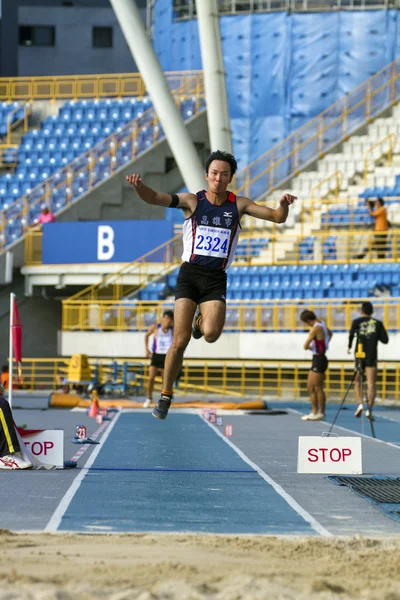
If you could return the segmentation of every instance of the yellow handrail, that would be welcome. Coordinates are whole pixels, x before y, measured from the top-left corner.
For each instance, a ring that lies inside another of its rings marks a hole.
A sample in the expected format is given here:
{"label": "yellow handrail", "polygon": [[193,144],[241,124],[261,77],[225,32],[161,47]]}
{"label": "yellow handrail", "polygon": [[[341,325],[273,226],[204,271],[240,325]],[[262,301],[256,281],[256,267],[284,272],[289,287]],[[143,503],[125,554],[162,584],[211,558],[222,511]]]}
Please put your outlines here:
{"label": "yellow handrail", "polygon": [[[141,97],[147,92],[142,77],[139,73],[122,73],[116,74],[61,76],[26,77],[8,78],[0,78],[0,100],[6,101],[17,100],[35,100],[39,99],[60,100],[68,99],[77,100],[81,98],[92,98],[97,99],[102,98]],[[195,70],[191,71],[175,71],[164,73],[172,90],[182,86],[182,80],[198,75],[201,71]]]}
{"label": "yellow handrail", "polygon": [[[370,147],[366,150],[364,157],[364,185],[367,185],[368,173],[368,166],[370,159],[374,163],[378,160],[382,158],[383,156],[387,156],[388,166],[391,166],[392,162],[392,158],[393,152],[397,142],[396,136],[392,132]],[[371,156],[376,148],[380,148],[382,150],[378,156]],[[388,142],[388,146],[387,150],[383,150],[382,145],[386,142]]]}
{"label": "yellow handrail", "polygon": [[[302,360],[285,361],[281,360],[222,360],[184,359],[183,372],[176,395],[196,392],[197,397],[215,392],[226,397],[233,396],[253,399],[266,398],[303,401],[308,400],[307,377],[311,362]],[[23,387],[25,391],[45,390],[49,391],[58,390],[63,391],[64,381],[69,361],[69,356],[62,359],[52,358],[26,358],[23,362]],[[132,382],[139,394],[144,394],[144,389],[139,387],[148,379],[149,362],[141,357],[128,357],[115,361],[109,358],[93,358],[89,359],[92,370],[97,366],[101,384],[105,383],[108,378],[107,374],[115,371],[115,363],[122,372],[124,362],[129,365],[130,372],[136,379]],[[392,405],[400,400],[400,366],[397,362],[383,361],[379,363],[377,383],[377,396]],[[343,396],[352,378],[354,366],[352,361],[330,361],[326,376],[325,389],[327,397],[336,400]],[[350,394],[349,401],[355,402],[354,394]]]}
{"label": "yellow handrail", "polygon": [[[323,156],[335,145],[346,139],[355,131],[370,121],[388,107],[396,103],[400,96],[400,88],[397,82],[400,77],[400,57],[361,84],[288,137],[235,175],[235,192],[256,199],[261,199],[293,176],[298,174],[314,161]],[[390,91],[387,98],[381,93],[386,90]]]}
{"label": "yellow handrail", "polygon": [[[131,287],[124,287],[124,297],[148,284],[153,279],[161,277],[179,263],[179,258],[176,254],[177,248],[180,252],[182,241],[181,235],[177,235],[128,264],[115,273],[110,273],[103,278],[100,282],[87,287],[73,295],[69,300],[73,301],[87,299],[93,300],[97,299],[97,293],[101,293],[111,285],[112,298],[118,299],[121,292],[120,286],[123,286],[123,277],[129,275],[136,275],[138,278],[138,285]],[[165,269],[160,269],[160,260],[150,262],[151,258],[162,253],[164,258],[161,264],[165,265]],[[150,268],[156,264],[157,268],[155,274]]]}
{"label": "yellow handrail", "polygon": [[[88,191],[99,183],[95,176],[96,165],[110,176],[125,165],[117,164],[116,154],[119,149],[123,149],[131,161],[136,157],[138,150],[138,141],[141,130],[145,127],[152,127],[154,144],[160,137],[160,130],[158,118],[154,113],[154,109],[150,108],[139,117],[126,124],[121,130],[112,134],[35,187],[27,194],[19,198],[0,214],[1,221],[0,230],[3,234],[3,241],[0,247],[5,245],[4,230],[10,218],[19,219],[25,223],[29,224],[29,212],[38,205],[47,204],[55,191],[61,189],[65,190],[65,203],[69,203],[73,196],[72,191],[74,183],[80,185],[80,181],[87,176],[87,189],[82,191]],[[188,97],[196,97],[195,114],[201,109],[204,92],[203,79],[201,75],[184,78],[184,85],[173,92],[175,100],[178,103]]]}
{"label": "yellow handrail", "polygon": [[[323,318],[331,329],[348,331],[363,301],[372,299],[360,297],[351,299],[341,298],[315,298],[284,300],[228,300],[226,330],[234,332],[256,331],[273,333],[286,332],[304,332],[304,327],[299,318],[300,311],[306,308],[312,310],[321,318]],[[62,331],[134,331],[147,332],[149,322],[156,322],[162,317],[163,311],[173,309],[173,300],[162,301],[110,300],[72,300],[63,301]],[[395,298],[373,298],[375,315],[384,322],[386,328],[395,331],[400,331],[400,313],[399,302],[394,302]]]}
{"label": "yellow handrail", "polygon": [[333,180],[335,184],[333,188],[329,188],[328,194],[332,190],[337,198],[343,181],[343,174],[341,170],[337,170],[319,182],[312,188],[310,193],[311,201],[315,201],[316,197],[315,195],[316,191],[320,189],[325,184]]}
{"label": "yellow handrail", "polygon": [[[12,131],[15,129],[23,122],[24,128],[24,133],[28,132],[28,118],[31,113],[31,105],[28,101],[16,107],[7,116],[7,125],[6,144],[11,147]],[[24,109],[24,116],[20,119],[14,121],[14,116],[22,109]]]}

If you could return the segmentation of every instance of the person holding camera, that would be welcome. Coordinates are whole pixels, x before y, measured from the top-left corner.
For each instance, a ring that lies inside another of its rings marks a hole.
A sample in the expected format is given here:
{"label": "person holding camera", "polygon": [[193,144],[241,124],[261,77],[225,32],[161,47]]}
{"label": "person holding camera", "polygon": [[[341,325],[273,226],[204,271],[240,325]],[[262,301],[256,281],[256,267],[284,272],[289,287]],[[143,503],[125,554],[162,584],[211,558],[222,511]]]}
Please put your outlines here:
{"label": "person holding camera", "polygon": [[387,251],[387,240],[389,227],[389,223],[387,217],[387,211],[382,198],[379,198],[375,201],[368,201],[368,210],[370,215],[375,219],[374,228],[374,233],[375,231],[373,249],[376,251],[378,259],[384,259]]}
{"label": "person holding camera", "polygon": [[[376,395],[377,359],[377,348],[379,340],[384,344],[388,344],[389,338],[387,332],[382,322],[372,317],[373,311],[373,305],[367,301],[362,303],[361,310],[361,317],[353,320],[349,334],[348,353],[350,354],[354,338],[356,335],[356,352],[360,344],[362,350],[365,354],[365,358],[355,360],[361,360],[361,366],[362,370],[365,374],[367,385],[367,391],[368,409],[365,414],[368,419],[373,420],[372,411]],[[361,383],[359,370],[357,372],[355,382],[355,393],[358,404],[355,414],[356,417],[360,417],[363,409]]]}

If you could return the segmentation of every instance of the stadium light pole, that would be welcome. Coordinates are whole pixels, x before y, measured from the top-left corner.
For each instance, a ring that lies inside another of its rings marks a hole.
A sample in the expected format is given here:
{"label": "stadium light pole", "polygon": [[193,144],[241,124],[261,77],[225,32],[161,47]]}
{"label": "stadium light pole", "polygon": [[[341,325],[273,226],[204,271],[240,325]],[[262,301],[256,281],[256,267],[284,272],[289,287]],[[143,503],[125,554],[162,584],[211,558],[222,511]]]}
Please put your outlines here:
{"label": "stadium light pole", "polygon": [[153,48],[147,36],[144,23],[135,0],[109,0],[113,8],[133,57],[140,71],[158,117],[185,184],[189,191],[196,191],[204,188],[204,170],[192,140],[172,96],[165,77]]}
{"label": "stadium light pole", "polygon": [[204,78],[208,125],[211,147],[212,151],[221,150],[232,152],[231,133],[226,88],[224,66],[219,25],[219,17],[217,0],[196,0],[196,7]]}

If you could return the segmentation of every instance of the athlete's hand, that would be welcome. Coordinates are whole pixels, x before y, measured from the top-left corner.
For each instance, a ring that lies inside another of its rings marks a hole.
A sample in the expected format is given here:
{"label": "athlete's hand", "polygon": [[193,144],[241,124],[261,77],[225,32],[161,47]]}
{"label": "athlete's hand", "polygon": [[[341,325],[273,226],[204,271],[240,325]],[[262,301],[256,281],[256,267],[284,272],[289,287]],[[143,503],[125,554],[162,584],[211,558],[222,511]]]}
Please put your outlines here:
{"label": "athlete's hand", "polygon": [[142,185],[142,179],[140,175],[138,174],[127,175],[126,178],[127,182],[133,187],[136,188]]}
{"label": "athlete's hand", "polygon": [[146,358],[149,359],[151,358],[151,354],[149,350],[147,350],[146,354]]}
{"label": "athlete's hand", "polygon": [[298,197],[287,193],[283,195],[280,200],[280,205],[283,206],[289,206],[293,204],[293,203],[297,198]]}
{"label": "athlete's hand", "polygon": [[347,350],[347,354],[351,354],[352,352],[352,351],[349,347]]}

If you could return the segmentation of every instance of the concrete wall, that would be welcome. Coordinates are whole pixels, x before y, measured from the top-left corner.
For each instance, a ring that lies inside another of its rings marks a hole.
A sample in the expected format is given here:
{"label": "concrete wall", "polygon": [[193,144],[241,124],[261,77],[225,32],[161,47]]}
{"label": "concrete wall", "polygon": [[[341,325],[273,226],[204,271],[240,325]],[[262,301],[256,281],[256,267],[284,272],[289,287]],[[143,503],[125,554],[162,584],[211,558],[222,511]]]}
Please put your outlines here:
{"label": "concrete wall", "polygon": [[57,356],[57,344],[58,332],[61,327],[61,303],[57,300],[40,295],[28,298],[24,296],[24,277],[17,274],[12,284],[1,289],[0,294],[0,338],[3,342],[0,346],[0,366],[7,363],[8,357],[9,331],[9,297],[11,292],[15,293],[23,328],[23,340],[22,347],[23,357],[29,357],[44,358]]}
{"label": "concrete wall", "polygon": [[[69,7],[52,5],[51,9],[43,6],[19,6],[18,25],[43,25],[55,26],[55,47],[19,46],[18,51],[18,76],[68,75],[129,72],[137,72],[137,68],[134,62],[112,7]],[[113,48],[102,48],[92,47],[92,26],[113,27]],[[142,11],[144,20],[146,11]]]}
{"label": "concrete wall", "polygon": [[[303,350],[303,345],[306,338],[306,333],[224,333],[216,343],[208,344],[203,340],[191,340],[185,354],[186,358],[198,358],[224,360],[228,359],[281,360],[311,360],[311,352]],[[82,353],[95,357],[129,357],[144,358],[144,334],[133,332],[62,332],[60,336],[60,355],[69,356],[75,353]],[[352,357],[347,354],[348,335],[344,333],[334,334],[328,354],[330,361],[349,361]],[[400,333],[392,334],[388,346],[380,345],[379,350],[379,359],[393,361],[398,360],[400,356]]]}

